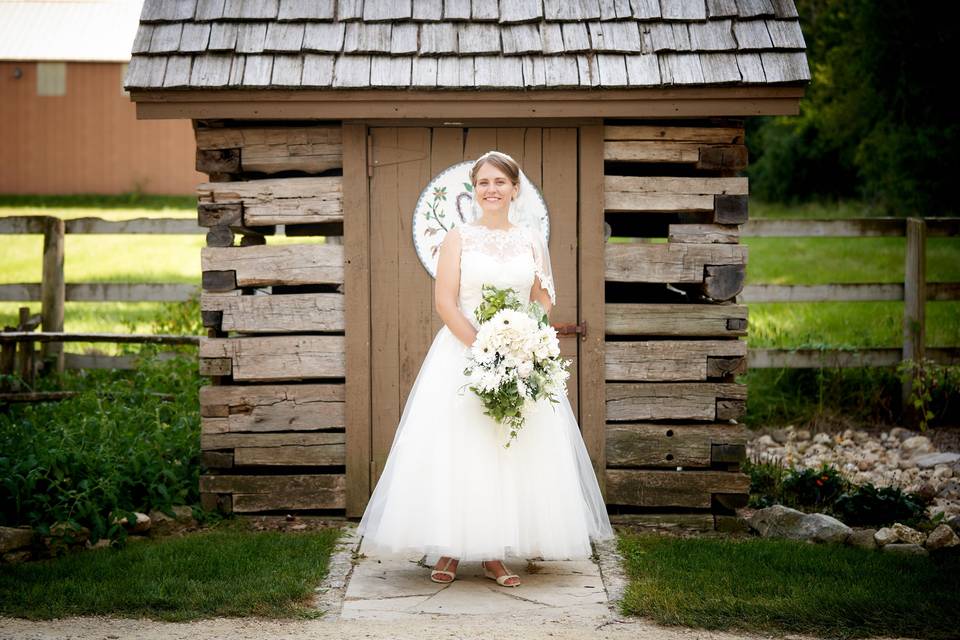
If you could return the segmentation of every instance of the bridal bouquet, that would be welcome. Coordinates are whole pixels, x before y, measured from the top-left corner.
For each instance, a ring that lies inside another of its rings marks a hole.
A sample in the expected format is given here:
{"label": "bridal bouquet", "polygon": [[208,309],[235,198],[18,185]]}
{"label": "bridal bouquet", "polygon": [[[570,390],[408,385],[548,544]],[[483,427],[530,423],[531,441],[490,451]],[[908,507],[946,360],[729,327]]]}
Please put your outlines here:
{"label": "bridal bouquet", "polygon": [[485,283],[482,288],[482,303],[473,311],[480,325],[475,342],[470,348],[469,363],[464,372],[470,379],[470,389],[482,399],[486,414],[510,429],[510,437],[504,446],[508,448],[524,423],[524,410],[543,397],[556,404],[565,390],[569,362],[559,357],[560,350],[555,329],[549,325],[544,309],[538,302],[522,303],[513,289],[501,289]]}

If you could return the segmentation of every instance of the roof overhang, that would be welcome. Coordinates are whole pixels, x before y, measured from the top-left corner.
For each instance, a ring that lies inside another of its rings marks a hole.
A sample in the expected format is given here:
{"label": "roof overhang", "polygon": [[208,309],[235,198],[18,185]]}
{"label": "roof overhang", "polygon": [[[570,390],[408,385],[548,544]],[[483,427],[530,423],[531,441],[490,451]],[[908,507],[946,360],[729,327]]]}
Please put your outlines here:
{"label": "roof overhang", "polygon": [[737,117],[779,115],[796,115],[807,84],[800,85],[589,90],[585,89],[517,91],[471,91],[336,90],[196,90],[130,91],[130,99],[136,103],[138,119],[298,119],[344,120],[363,119],[516,119]]}

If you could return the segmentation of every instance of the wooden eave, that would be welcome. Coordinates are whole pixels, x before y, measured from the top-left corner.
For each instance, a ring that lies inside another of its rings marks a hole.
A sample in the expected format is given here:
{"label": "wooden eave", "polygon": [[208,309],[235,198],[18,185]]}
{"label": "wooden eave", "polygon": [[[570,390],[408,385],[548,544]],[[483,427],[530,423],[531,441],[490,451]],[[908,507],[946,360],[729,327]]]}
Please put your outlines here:
{"label": "wooden eave", "polygon": [[375,118],[379,119],[420,120],[434,118],[465,120],[492,119],[646,118],[796,115],[806,87],[805,83],[800,85],[636,89],[622,90],[493,90],[489,91],[429,90],[198,90],[130,91],[131,100],[137,104],[137,119],[198,119],[205,118],[354,120]]}

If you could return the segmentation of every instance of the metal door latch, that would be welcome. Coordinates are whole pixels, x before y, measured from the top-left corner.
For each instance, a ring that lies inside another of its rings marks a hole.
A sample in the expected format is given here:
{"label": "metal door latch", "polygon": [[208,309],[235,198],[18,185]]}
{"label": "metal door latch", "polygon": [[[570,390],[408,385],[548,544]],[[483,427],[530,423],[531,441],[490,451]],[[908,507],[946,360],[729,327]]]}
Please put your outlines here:
{"label": "metal door latch", "polygon": [[587,322],[585,321],[579,324],[568,323],[562,324],[552,324],[553,328],[557,331],[558,335],[563,335],[580,334],[581,340],[585,340],[587,333]]}

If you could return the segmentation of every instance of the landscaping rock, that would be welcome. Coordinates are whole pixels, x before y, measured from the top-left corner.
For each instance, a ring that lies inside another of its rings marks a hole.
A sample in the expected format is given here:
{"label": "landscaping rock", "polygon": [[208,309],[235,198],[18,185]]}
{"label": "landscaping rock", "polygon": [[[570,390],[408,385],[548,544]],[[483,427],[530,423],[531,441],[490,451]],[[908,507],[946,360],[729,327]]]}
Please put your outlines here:
{"label": "landscaping rock", "polygon": [[951,527],[951,528],[955,533],[960,534],[960,516],[954,516],[954,517],[947,519],[945,523],[946,524]]}
{"label": "landscaping rock", "polygon": [[816,542],[845,542],[853,530],[835,518],[819,513],[807,514],[778,504],[755,512],[748,521],[749,525],[763,537],[778,537]]}
{"label": "landscaping rock", "polygon": [[21,548],[30,546],[34,537],[34,531],[29,527],[8,527],[0,526],[0,553],[6,553]]}
{"label": "landscaping rock", "polygon": [[930,468],[939,465],[948,465],[960,461],[960,453],[945,452],[943,453],[931,453],[919,456],[914,459],[916,466],[923,468]]}
{"label": "landscaping rock", "polygon": [[892,543],[897,542],[898,538],[896,533],[892,528],[884,527],[879,530],[874,534],[874,538],[877,544],[882,547]]}
{"label": "landscaping rock", "polygon": [[925,542],[926,536],[923,532],[914,529],[901,523],[893,523],[892,528],[896,535],[898,540],[902,542],[921,545]]}
{"label": "landscaping rock", "polygon": [[960,542],[960,539],[951,527],[946,524],[940,524],[928,535],[926,540],[925,545],[928,550],[935,550],[957,546]]}
{"label": "landscaping rock", "polygon": [[114,524],[121,523],[129,533],[142,533],[148,531],[150,528],[152,523],[150,517],[146,514],[138,512],[133,512],[136,518],[136,522],[132,524],[129,523],[126,517],[115,517],[110,521]]}
{"label": "landscaping rock", "polygon": [[907,555],[928,555],[928,551],[923,547],[917,544],[907,543],[894,543],[883,546],[883,551],[888,552],[899,553]]}
{"label": "landscaping rock", "polygon": [[879,546],[875,539],[876,529],[859,529],[852,532],[847,541],[852,546],[867,549],[875,549]]}
{"label": "landscaping rock", "polygon": [[20,564],[29,561],[32,557],[31,551],[27,550],[18,550],[7,552],[2,554],[2,559],[5,564]]}

